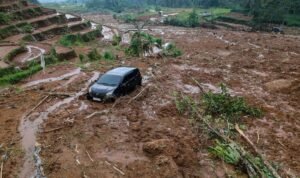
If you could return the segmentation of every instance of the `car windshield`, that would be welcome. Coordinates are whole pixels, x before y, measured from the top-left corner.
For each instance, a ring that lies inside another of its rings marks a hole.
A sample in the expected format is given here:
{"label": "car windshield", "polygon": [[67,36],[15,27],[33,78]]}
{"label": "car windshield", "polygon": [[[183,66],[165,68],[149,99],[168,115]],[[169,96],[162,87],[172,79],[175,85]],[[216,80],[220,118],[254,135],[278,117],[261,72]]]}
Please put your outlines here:
{"label": "car windshield", "polygon": [[122,78],[121,76],[113,75],[112,75],[106,74],[108,75],[104,75],[99,78],[97,82],[99,84],[109,86],[115,86],[119,85],[120,81],[121,83]]}

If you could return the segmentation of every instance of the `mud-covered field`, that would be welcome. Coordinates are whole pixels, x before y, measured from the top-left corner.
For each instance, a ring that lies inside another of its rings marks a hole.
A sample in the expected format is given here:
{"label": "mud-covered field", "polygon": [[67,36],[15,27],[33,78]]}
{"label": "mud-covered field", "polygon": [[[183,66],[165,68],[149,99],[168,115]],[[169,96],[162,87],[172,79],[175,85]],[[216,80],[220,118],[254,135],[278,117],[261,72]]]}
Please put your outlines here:
{"label": "mud-covered field", "polygon": [[[211,155],[207,150],[211,143],[207,136],[195,131],[187,118],[178,114],[174,100],[174,92],[179,91],[191,96],[200,96],[200,90],[192,78],[200,82],[205,91],[218,92],[220,83],[226,84],[232,95],[242,96],[251,104],[264,110],[264,117],[243,119],[246,134],[265,155],[268,160],[279,166],[279,173],[283,175],[294,174],[300,177],[300,150],[300,38],[295,36],[202,29],[190,29],[165,26],[151,26],[148,32],[169,42],[173,42],[184,52],[183,56],[176,58],[120,58],[113,62],[104,62],[91,68],[96,70],[81,70],[74,61],[48,67],[46,70],[32,76],[16,86],[0,91],[0,146],[11,154],[3,166],[3,177],[29,177],[35,170],[37,175],[51,177],[188,177],[226,177],[233,174],[234,169]],[[88,101],[84,96],[91,81],[113,66],[138,66],[143,76],[143,86],[127,96],[119,99],[114,103],[99,103]],[[109,26],[121,27],[115,22]],[[104,16],[98,21],[108,18]],[[97,18],[91,19],[97,22]]]}

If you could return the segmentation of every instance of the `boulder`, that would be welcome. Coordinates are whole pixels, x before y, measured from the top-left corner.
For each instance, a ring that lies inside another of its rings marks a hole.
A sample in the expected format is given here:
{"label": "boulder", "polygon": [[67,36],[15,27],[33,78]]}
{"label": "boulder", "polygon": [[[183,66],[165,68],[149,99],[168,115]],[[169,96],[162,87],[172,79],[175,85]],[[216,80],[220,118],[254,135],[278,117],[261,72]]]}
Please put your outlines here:
{"label": "boulder", "polygon": [[174,142],[168,139],[159,139],[154,141],[146,142],[143,146],[143,151],[151,156],[155,156],[160,154],[164,154],[170,156],[174,156],[176,153],[176,146]]}

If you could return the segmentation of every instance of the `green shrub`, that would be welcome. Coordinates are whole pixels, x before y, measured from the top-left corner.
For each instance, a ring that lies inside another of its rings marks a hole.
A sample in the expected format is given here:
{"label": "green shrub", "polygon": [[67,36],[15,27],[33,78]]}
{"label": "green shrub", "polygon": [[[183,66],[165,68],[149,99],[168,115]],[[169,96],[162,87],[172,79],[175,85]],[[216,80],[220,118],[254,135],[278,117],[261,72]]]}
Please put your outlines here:
{"label": "green shrub", "polygon": [[0,78],[4,77],[3,76],[15,73],[19,71],[20,70],[14,67],[15,66],[11,66],[6,68],[1,68],[0,71]]}
{"label": "green shrub", "polygon": [[200,26],[200,21],[199,16],[195,10],[194,10],[186,16],[185,14],[181,15],[180,14],[174,17],[169,17],[166,19],[164,23],[168,25],[176,26],[189,27],[196,27]]}
{"label": "green shrub", "polygon": [[67,34],[62,37],[61,38],[59,41],[60,44],[67,47],[74,46],[79,46],[83,44],[81,43],[88,42],[94,40],[98,37],[100,37],[101,33],[99,29],[92,31],[85,34]]}
{"label": "green shrub", "polygon": [[234,121],[243,115],[249,115],[254,117],[258,117],[262,115],[262,111],[259,109],[249,106],[242,97],[230,96],[225,85],[221,84],[222,93],[215,93],[209,92],[204,94],[203,97],[203,102],[205,109],[205,114],[210,115],[216,116],[220,116],[228,119],[232,121]]}
{"label": "green shrub", "polygon": [[82,37],[83,42],[88,42],[96,39],[96,38],[101,36],[101,27],[97,27],[97,29],[93,31],[86,33],[82,35],[81,34],[81,39]]}
{"label": "green shrub", "polygon": [[79,58],[81,63],[83,63],[85,60],[85,55],[83,54],[79,54]]}
{"label": "green shrub", "polygon": [[117,35],[115,35],[114,34],[113,39],[112,45],[114,46],[118,46],[122,40],[121,36]]}
{"label": "green shrub", "polygon": [[179,49],[173,44],[169,44],[163,51],[163,55],[167,56],[178,57],[182,55],[182,51]]}
{"label": "green shrub", "polygon": [[216,145],[215,147],[210,147],[209,150],[210,152],[226,162],[227,163],[235,165],[238,165],[239,161],[240,163],[241,156],[234,143],[229,144],[221,143],[221,142],[217,140]]}
{"label": "green shrub", "polygon": [[100,53],[99,55],[99,51],[98,53],[97,49],[94,48],[93,50],[88,53],[88,55],[87,55],[90,61],[96,61],[101,59],[102,57]]}
{"label": "green shrub", "polygon": [[31,75],[43,69],[42,68],[39,64],[36,65],[34,65],[29,68],[25,70],[16,71],[16,73],[11,73],[13,74],[6,75],[0,78],[0,85],[14,84]]}
{"label": "green shrub", "polygon": [[0,12],[0,24],[4,25],[5,24],[9,24],[10,20],[11,22],[12,16],[6,13],[2,12]]}
{"label": "green shrub", "polygon": [[9,36],[16,34],[20,33],[19,32],[18,28],[14,25],[11,25],[5,28],[0,29],[0,39],[3,39],[8,37]]}
{"label": "green shrub", "polygon": [[30,24],[25,24],[25,25],[20,27],[22,32],[25,33],[29,33],[33,32],[34,29],[32,25]]}
{"label": "green shrub", "polygon": [[110,51],[105,51],[103,55],[103,58],[106,60],[115,60],[116,58],[116,56]]}
{"label": "green shrub", "polygon": [[117,17],[126,23],[136,22],[134,21],[136,21],[136,17],[134,15],[128,14],[124,14],[126,15],[119,16]]}
{"label": "green shrub", "polygon": [[190,118],[194,118],[196,116],[198,107],[195,101],[191,97],[187,96],[180,95],[177,93],[175,93],[175,102],[177,110],[178,110],[179,114],[183,114],[187,113],[190,117]]}
{"label": "green shrub", "polygon": [[149,53],[151,52],[154,46],[156,46],[160,48],[162,47],[162,39],[153,37],[152,35],[142,32],[135,32],[133,36],[132,37],[129,48],[126,49],[125,52],[127,55],[134,56],[141,56],[142,54]]}
{"label": "green shrub", "polygon": [[68,47],[76,45],[75,46],[81,45],[83,41],[81,37],[79,36],[81,35],[68,34],[64,35],[64,36],[60,38],[59,43],[64,46]]}
{"label": "green shrub", "polygon": [[46,55],[45,58],[46,65],[54,64],[55,63],[59,61],[57,53],[54,47],[53,46],[50,50],[50,54]]}

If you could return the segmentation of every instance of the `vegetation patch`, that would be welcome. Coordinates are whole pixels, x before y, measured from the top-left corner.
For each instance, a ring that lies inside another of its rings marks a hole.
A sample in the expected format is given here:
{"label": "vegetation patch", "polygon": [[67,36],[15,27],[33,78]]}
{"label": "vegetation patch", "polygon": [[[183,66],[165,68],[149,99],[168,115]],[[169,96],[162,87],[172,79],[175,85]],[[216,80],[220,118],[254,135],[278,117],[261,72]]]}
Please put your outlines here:
{"label": "vegetation patch", "polygon": [[[41,70],[42,70],[42,68],[39,62],[35,61],[32,61],[28,63],[26,68],[22,69],[20,69],[13,67],[14,66],[8,68],[2,69],[0,69],[0,86],[2,86],[10,84],[15,84],[24,79],[36,73]],[[54,48],[52,48],[49,55],[45,56],[45,61],[47,66],[48,65],[56,63],[58,61],[57,54]]]}
{"label": "vegetation patch", "polygon": [[168,25],[178,26],[189,27],[196,27],[200,26],[200,19],[198,14],[195,9],[193,11],[186,16],[183,14],[178,15],[174,17],[170,17],[166,19],[164,23]]}
{"label": "vegetation patch", "polygon": [[82,44],[83,42],[83,40],[79,34],[75,35],[76,34],[67,34],[60,38],[59,43],[64,46],[68,47],[73,46],[78,46]]}
{"label": "vegetation patch", "polygon": [[2,25],[9,24],[12,19],[12,16],[6,13],[2,12],[0,12],[0,24]]}
{"label": "vegetation patch", "polygon": [[103,55],[103,57],[105,60],[109,60],[109,61],[117,59],[116,58],[116,56],[110,51],[105,51]]}
{"label": "vegetation patch", "polygon": [[[257,116],[257,112],[253,112],[253,108],[248,106],[243,99],[236,97],[231,97],[228,93],[225,85],[221,85],[222,91],[220,94],[207,93],[203,93],[200,100],[181,94],[175,93],[175,103],[178,110],[179,114],[187,116],[193,121],[195,127],[197,128],[201,127],[201,129],[196,129],[200,132],[212,134],[215,136],[209,138],[217,138],[214,146],[209,147],[209,151],[214,155],[229,164],[231,164],[245,173],[247,173],[249,177],[265,177],[272,178],[276,177],[277,173],[274,167],[267,162],[255,147],[256,156],[247,151],[237,142],[231,139],[229,135],[225,135],[223,129],[218,125],[216,125],[209,114],[213,114],[214,117],[219,117],[223,115],[222,117],[231,117],[243,114],[253,114]],[[239,128],[237,124],[235,128],[244,137],[246,137],[243,132]]]}
{"label": "vegetation patch", "polygon": [[245,171],[249,176],[250,177],[260,177],[271,178],[275,178],[271,170],[267,167],[259,156],[257,157],[247,151],[241,146],[238,143],[234,142],[226,143],[225,141],[221,141],[217,140],[215,145],[214,147],[210,147],[209,150],[212,154],[226,162],[226,163],[231,164]]}
{"label": "vegetation patch", "polygon": [[12,74],[17,72],[21,69],[19,69],[14,66],[12,66],[5,68],[1,68],[0,71],[0,78],[4,77],[3,76]]}
{"label": "vegetation patch", "polygon": [[177,49],[176,45],[172,44],[168,44],[163,50],[163,55],[167,56],[178,57],[182,55],[182,51],[178,48]]}
{"label": "vegetation patch", "polygon": [[122,40],[121,36],[117,35],[115,35],[114,34],[113,39],[112,45],[114,46],[118,46]]}
{"label": "vegetation patch", "polygon": [[11,71],[11,73],[0,78],[0,85],[14,84],[29,76],[30,76],[39,71],[43,69],[42,68],[39,64],[34,64],[36,65],[32,65],[28,68],[24,70],[19,70]]}
{"label": "vegetation patch", "polygon": [[87,55],[89,60],[92,61],[96,61],[101,59],[102,57],[102,56],[95,47],[94,49],[90,51]]}
{"label": "vegetation patch", "polygon": [[143,55],[146,53],[151,53],[153,49],[154,46],[156,46],[160,48],[162,47],[162,39],[153,37],[152,35],[142,32],[135,32],[133,36],[132,37],[129,48],[128,47],[125,51],[127,55],[134,56],[138,57]]}
{"label": "vegetation patch", "polygon": [[97,28],[97,30],[89,32],[85,34],[67,34],[61,37],[59,41],[60,44],[67,47],[74,46],[81,46],[84,42],[88,42],[94,40],[101,35],[100,29],[99,31]]}
{"label": "vegetation patch", "polygon": [[221,88],[222,92],[220,93],[215,93],[209,92],[204,94],[202,99],[203,101],[205,112],[206,115],[210,115],[228,119],[232,121],[235,121],[244,115],[247,115],[255,117],[259,117],[263,114],[261,110],[254,107],[249,106],[245,101],[244,98],[235,96],[234,97],[229,94],[227,89],[225,85],[221,83]]}

